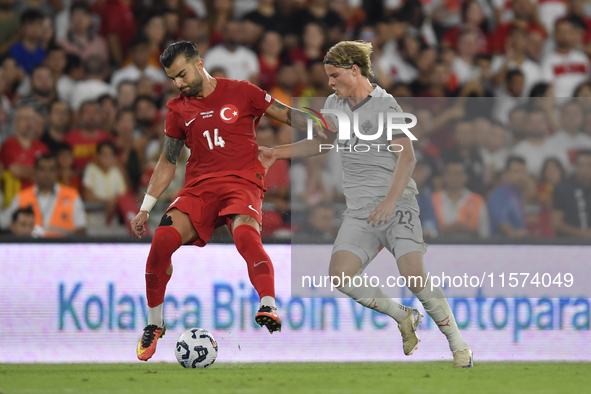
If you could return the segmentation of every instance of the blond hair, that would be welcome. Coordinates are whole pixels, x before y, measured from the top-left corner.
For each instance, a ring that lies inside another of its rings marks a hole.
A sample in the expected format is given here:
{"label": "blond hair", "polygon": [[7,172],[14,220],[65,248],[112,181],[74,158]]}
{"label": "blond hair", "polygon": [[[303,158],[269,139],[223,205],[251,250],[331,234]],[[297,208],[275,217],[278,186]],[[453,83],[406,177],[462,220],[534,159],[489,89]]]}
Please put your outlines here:
{"label": "blond hair", "polygon": [[371,63],[370,56],[373,50],[371,42],[361,41],[343,41],[336,44],[330,48],[324,59],[324,64],[330,64],[338,67],[350,69],[354,65],[358,66],[363,76],[371,79],[374,75],[371,68]]}

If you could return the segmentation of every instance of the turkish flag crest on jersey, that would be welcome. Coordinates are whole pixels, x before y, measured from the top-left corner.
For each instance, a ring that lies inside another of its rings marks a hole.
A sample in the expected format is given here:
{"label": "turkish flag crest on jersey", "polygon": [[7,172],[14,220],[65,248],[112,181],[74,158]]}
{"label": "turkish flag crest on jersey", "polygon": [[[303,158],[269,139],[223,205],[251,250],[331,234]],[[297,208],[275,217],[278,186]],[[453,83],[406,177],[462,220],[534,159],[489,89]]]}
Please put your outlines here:
{"label": "turkish flag crest on jersey", "polygon": [[221,110],[220,111],[220,117],[223,122],[228,124],[232,124],[233,123],[238,119],[239,115],[238,109],[235,105],[229,104],[222,106]]}

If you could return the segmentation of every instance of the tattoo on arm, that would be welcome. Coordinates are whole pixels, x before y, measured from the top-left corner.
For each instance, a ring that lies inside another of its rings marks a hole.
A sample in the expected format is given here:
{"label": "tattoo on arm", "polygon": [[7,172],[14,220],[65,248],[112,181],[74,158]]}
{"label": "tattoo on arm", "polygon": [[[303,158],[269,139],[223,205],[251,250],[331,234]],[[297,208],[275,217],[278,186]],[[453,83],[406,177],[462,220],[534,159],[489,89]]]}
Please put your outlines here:
{"label": "tattoo on arm", "polygon": [[174,138],[165,135],[163,150],[164,155],[167,160],[172,164],[177,164],[177,162],[185,143],[185,140]]}
{"label": "tattoo on arm", "polygon": [[[314,119],[311,115],[305,112],[298,109],[287,106],[277,100],[274,100],[270,107],[270,109],[280,112],[284,112],[286,117],[285,123],[293,127],[298,130],[303,131],[307,130],[307,119]],[[319,127],[316,121],[313,122],[313,129],[317,132]]]}

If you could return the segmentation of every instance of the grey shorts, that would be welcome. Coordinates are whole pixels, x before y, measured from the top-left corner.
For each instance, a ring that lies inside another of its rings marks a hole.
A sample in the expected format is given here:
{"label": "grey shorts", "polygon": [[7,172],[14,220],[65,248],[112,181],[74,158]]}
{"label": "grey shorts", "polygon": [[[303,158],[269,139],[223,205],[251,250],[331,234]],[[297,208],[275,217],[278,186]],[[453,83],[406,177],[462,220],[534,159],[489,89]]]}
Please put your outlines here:
{"label": "grey shorts", "polygon": [[419,218],[419,206],[414,196],[403,195],[397,202],[396,208],[388,223],[383,223],[374,227],[367,223],[367,218],[362,219],[345,215],[333,247],[333,253],[344,250],[352,252],[360,258],[362,264],[360,274],[380,251],[382,247],[390,251],[397,258],[414,251],[425,253],[428,245],[423,241],[422,228]]}

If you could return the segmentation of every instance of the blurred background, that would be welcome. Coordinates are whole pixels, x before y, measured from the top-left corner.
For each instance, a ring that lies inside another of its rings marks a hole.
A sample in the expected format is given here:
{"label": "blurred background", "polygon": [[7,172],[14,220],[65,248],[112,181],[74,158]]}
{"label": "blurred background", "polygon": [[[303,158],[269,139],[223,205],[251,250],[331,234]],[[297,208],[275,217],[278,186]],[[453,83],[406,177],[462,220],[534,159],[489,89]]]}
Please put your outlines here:
{"label": "blurred background", "polygon": [[[580,0],[537,1],[455,0],[235,0],[0,0],[0,226],[3,239],[10,235],[42,237],[128,237],[128,222],[135,216],[160,152],[167,101],[178,95],[157,60],[168,44],[183,39],[195,42],[211,75],[250,81],[289,105],[292,97],[326,97],[331,91],[321,62],[327,50],[339,40],[371,40],[375,81],[398,99],[404,110],[418,114],[416,150],[418,161],[413,178],[418,182],[424,237],[433,242],[450,242],[552,238],[583,242],[590,238],[591,170],[591,2]],[[299,233],[330,243],[336,234],[344,207],[339,157],[332,154],[295,162],[278,162],[267,175],[263,237],[282,242]],[[289,127],[263,119],[257,129],[257,141],[265,147],[286,144],[299,137]],[[161,197],[151,218],[152,229],[159,223],[159,217],[185,183],[182,161],[173,183]]]}

